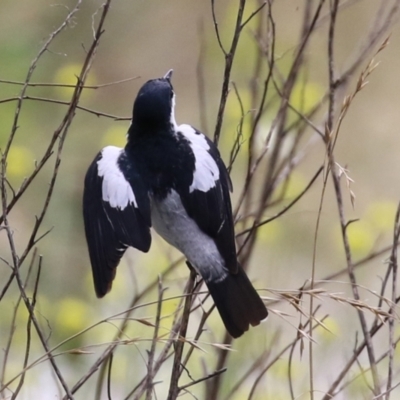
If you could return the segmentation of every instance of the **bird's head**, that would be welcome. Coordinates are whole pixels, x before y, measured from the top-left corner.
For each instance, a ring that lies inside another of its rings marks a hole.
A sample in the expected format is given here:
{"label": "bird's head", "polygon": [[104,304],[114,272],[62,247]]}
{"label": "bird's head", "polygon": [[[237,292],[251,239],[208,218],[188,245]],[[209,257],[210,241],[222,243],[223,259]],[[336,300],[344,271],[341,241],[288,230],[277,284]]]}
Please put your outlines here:
{"label": "bird's head", "polygon": [[171,81],[173,70],[171,69],[161,78],[150,80],[143,85],[139,91],[134,103],[133,110],[133,115],[132,122],[141,127],[151,129],[170,126],[170,124],[176,126],[174,114],[175,97]]}

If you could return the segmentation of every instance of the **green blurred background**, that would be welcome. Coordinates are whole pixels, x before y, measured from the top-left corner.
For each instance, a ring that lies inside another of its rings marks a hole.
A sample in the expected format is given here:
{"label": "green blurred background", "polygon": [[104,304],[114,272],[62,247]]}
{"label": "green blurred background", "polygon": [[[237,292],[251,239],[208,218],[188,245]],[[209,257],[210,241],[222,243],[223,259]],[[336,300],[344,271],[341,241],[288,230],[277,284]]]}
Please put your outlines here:
{"label": "green blurred background", "polygon": [[[177,98],[177,122],[193,124],[212,136],[218,107],[224,60],[216,40],[209,1],[182,0],[168,1],[112,1],[103,36],[87,84],[98,85],[138,76],[135,80],[84,92],[80,106],[121,117],[130,117],[134,96],[146,80],[163,75],[170,68],[174,69],[173,82]],[[173,261],[180,255],[154,235],[150,254],[129,251],[121,264],[111,293],[101,300],[95,298],[83,230],[81,203],[84,176],[88,166],[101,147],[111,144],[123,146],[129,121],[117,121],[78,110],[67,137],[58,180],[42,230],[53,229],[37,246],[43,262],[37,309],[52,346],[90,325],[126,308],[134,292],[151,281]],[[400,38],[399,26],[393,25],[389,47],[376,57],[381,63],[351,106],[340,133],[336,155],[338,162],[349,169],[357,199],[353,211],[346,191],[346,217],[361,219],[348,230],[355,261],[390,243],[393,221],[399,196]],[[248,270],[257,288],[296,290],[310,278],[314,235],[321,185],[319,180],[304,198],[284,216],[260,229],[256,248]],[[73,1],[23,0],[2,0],[0,7],[0,79],[23,82],[30,64],[48,36],[64,18]],[[66,110],[66,106],[27,100],[23,104],[19,127],[8,161],[7,177],[16,189],[33,170],[35,161],[40,158]],[[37,66],[31,82],[74,83],[92,39],[92,16],[103,2],[84,0],[72,23],[52,44]],[[351,353],[359,324],[351,307],[326,298],[322,301],[331,333],[317,330],[315,348],[317,388],[324,391]],[[276,310],[289,313],[293,317],[282,318],[272,312],[268,321],[235,342],[224,384],[225,394],[253,359],[273,344],[272,354],[295,336],[299,315],[287,304],[277,304]],[[373,23],[380,2],[359,1],[339,13],[335,51],[338,73],[347,66]],[[317,249],[317,279],[346,266],[335,199],[329,182],[323,210]],[[308,48],[307,86],[295,88],[292,103],[307,110],[321,99],[327,87],[327,66],[326,57],[327,27],[325,23]],[[23,251],[38,213],[42,209],[54,162],[50,161],[9,216],[18,250]],[[303,15],[304,1],[281,0],[272,6],[276,24],[278,65],[283,74],[288,71],[298,39]],[[113,373],[114,399],[122,398],[145,372],[148,343],[143,340],[134,345],[120,347],[115,354]],[[249,108],[249,84],[257,48],[252,36],[254,25],[249,24],[240,41],[232,76],[240,91],[247,112]],[[19,397],[26,399],[54,399],[59,395],[48,364],[36,367],[27,374],[27,382]],[[318,140],[292,177],[286,196],[286,204],[302,190],[324,159],[324,146]],[[287,359],[282,359],[267,375],[257,391],[256,399],[289,399],[287,387]],[[100,346],[87,349],[94,354],[61,356],[58,360],[70,386],[82,376],[104,347]],[[11,378],[21,370],[25,339],[26,311],[21,307],[17,317],[14,343],[8,363],[6,377]],[[226,161],[241,117],[237,99],[230,94],[222,133],[221,151]],[[64,345],[63,350],[104,343],[112,339],[117,328],[109,322]],[[223,42],[229,45],[238,1],[223,0],[215,2]],[[385,255],[364,266],[358,275],[360,285],[378,292],[385,269]],[[4,349],[10,330],[10,321],[18,290],[15,283],[0,304],[0,344]],[[0,103],[0,148],[4,148],[9,135],[16,102]],[[306,399],[308,358],[296,354],[294,371],[298,398]],[[205,354],[199,351],[189,368],[193,376],[198,379],[203,373],[201,359],[211,373],[215,362],[214,348],[204,343]],[[181,293],[188,276],[188,268],[183,264],[163,282],[168,287],[167,296]],[[69,101],[72,89],[52,87],[30,87],[28,95]],[[234,203],[243,183],[245,156],[243,151],[233,169]],[[221,341],[223,332],[218,315],[213,315],[209,323],[210,331],[203,336],[205,342]],[[152,328],[132,322],[125,338],[151,339]],[[169,329],[178,300],[170,300],[163,307],[163,327]],[[205,114],[199,114],[198,73],[199,63],[204,74]],[[157,377],[159,398],[163,398],[169,379],[169,363]],[[0,100],[19,95],[20,86],[0,83]],[[351,296],[346,277],[339,279],[328,290]],[[77,393],[76,399],[92,398],[94,378]],[[0,231],[0,255],[11,261],[5,232]],[[155,305],[142,307],[135,314],[136,318],[154,316]],[[355,385],[342,398],[364,398],[364,390]],[[254,378],[247,380],[233,399],[245,399]],[[11,273],[6,264],[0,264],[0,283]],[[272,108],[262,120],[267,132],[274,114]],[[362,298],[375,306],[377,299],[366,289]],[[32,360],[43,352],[36,339],[32,349]],[[258,4],[250,0],[245,11],[248,16]],[[154,290],[142,302],[155,301],[157,294]],[[266,211],[266,216],[273,215],[283,204]],[[202,399],[202,386],[192,390]],[[383,333],[380,341],[384,350],[387,337]],[[275,298],[275,294],[265,291],[264,296]],[[347,91],[353,90],[356,79]]]}

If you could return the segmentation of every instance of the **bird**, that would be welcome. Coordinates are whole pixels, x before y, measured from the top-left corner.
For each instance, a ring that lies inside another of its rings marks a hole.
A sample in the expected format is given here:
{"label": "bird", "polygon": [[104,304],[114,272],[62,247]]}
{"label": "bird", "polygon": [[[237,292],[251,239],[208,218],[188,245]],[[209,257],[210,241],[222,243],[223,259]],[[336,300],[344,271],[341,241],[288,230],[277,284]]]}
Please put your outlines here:
{"label": "bird", "polygon": [[177,125],[175,118],[175,94],[171,81],[173,70],[169,70],[163,77],[147,81],[140,89],[134,102],[131,122],[127,135],[127,142],[124,148],[107,146],[96,155],[85,176],[83,195],[83,218],[96,295],[101,298],[109,292],[116,274],[116,269],[127,247],[133,247],[143,252],[148,252],[151,245],[151,227],[155,230],[163,239],[182,253],[194,269],[203,279],[228,332],[234,338],[239,337],[252,326],[256,326],[267,317],[268,313],[266,306],[253,286],[237,258],[234,225],[230,195],[232,184],[226,167],[215,144],[205,135],[189,124]]}

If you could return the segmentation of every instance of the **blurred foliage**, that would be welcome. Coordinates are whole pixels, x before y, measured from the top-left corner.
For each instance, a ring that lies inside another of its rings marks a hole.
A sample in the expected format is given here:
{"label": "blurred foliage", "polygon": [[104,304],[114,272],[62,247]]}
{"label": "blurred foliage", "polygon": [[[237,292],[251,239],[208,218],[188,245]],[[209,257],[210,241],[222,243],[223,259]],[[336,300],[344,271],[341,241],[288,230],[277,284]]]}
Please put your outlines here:
{"label": "blurred foliage", "polygon": [[9,178],[11,183],[19,182],[30,173],[31,173],[33,169],[34,155],[30,149],[22,146],[14,145],[10,150],[9,155],[7,161],[7,174]]}
{"label": "blurred foliage", "polygon": [[119,147],[123,147],[125,145],[126,141],[126,137],[127,133],[125,128],[123,127],[117,126],[113,126],[108,129],[104,134],[101,141],[101,147],[105,147],[106,146],[111,145]]}
{"label": "blurred foliage", "polygon": [[260,241],[265,245],[278,245],[280,241],[284,238],[284,227],[279,220],[276,220],[261,227],[260,226],[258,233]]}
{"label": "blurred foliage", "polygon": [[361,258],[361,256],[366,256],[370,251],[374,243],[374,232],[370,224],[366,221],[359,221],[355,222],[348,226],[348,231],[349,241],[350,247],[353,253],[357,258]]}
{"label": "blurred foliage", "polygon": [[393,216],[396,214],[397,206],[395,201],[382,200],[378,200],[369,204],[366,211],[366,219],[373,225],[375,232],[381,233],[390,232],[394,229],[394,220]]}

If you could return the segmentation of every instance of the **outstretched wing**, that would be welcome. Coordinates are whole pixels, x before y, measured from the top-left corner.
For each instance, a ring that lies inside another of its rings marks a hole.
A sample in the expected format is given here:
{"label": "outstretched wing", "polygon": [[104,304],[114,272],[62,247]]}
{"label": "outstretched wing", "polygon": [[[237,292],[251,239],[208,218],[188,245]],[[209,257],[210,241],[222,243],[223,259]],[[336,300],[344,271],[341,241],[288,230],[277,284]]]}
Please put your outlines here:
{"label": "outstretched wing", "polygon": [[124,149],[108,146],[98,154],[88,169],[85,179],[83,202],[83,211],[85,230],[91,263],[96,293],[98,297],[104,296],[111,288],[116,272],[116,268],[127,247],[131,246],[145,252],[149,250],[151,242],[150,228],[151,224],[150,213],[150,206],[147,191],[136,171],[132,160],[127,161],[127,156]]}
{"label": "outstretched wing", "polygon": [[238,267],[236,253],[234,229],[230,196],[230,192],[232,188],[231,180],[217,148],[206,136],[189,125],[180,125],[177,130],[188,140],[195,159],[195,169],[193,173],[193,179],[189,188],[180,188],[179,192],[184,206],[190,217],[194,219],[200,228],[207,234],[215,240],[216,245],[225,261],[227,268],[233,273],[237,273]]}

